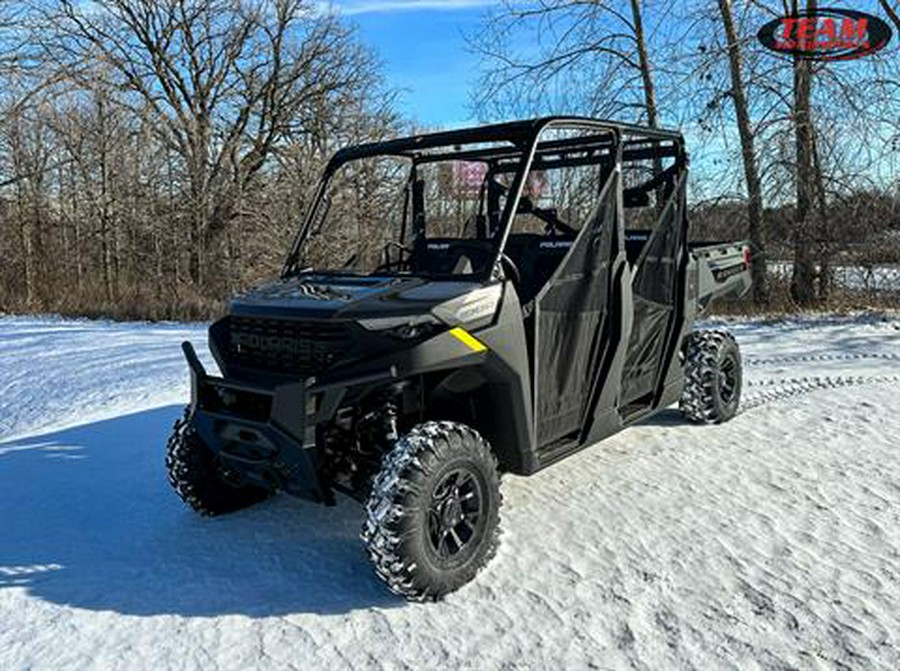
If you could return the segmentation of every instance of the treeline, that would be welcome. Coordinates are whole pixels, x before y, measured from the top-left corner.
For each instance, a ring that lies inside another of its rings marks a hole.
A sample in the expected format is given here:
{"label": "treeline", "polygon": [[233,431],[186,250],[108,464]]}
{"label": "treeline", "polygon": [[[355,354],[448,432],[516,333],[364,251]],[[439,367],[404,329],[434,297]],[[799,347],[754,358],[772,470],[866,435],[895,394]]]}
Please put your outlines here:
{"label": "treeline", "polygon": [[174,1],[120,0],[99,4],[62,1],[7,14],[0,115],[0,256],[0,311],[56,312],[129,318],[195,318],[209,316],[229,293],[278,270],[327,156],[341,144],[384,138],[398,123],[374,60],[343,22],[299,0],[240,2],[229,0]]}
{"label": "treeline", "polygon": [[[900,307],[900,195],[879,190],[858,190],[829,204],[828,211],[822,214],[824,225],[818,229],[817,234],[806,241],[816,265],[811,285],[817,298],[816,306],[826,308]],[[763,227],[762,236],[766,241],[768,262],[766,303],[744,300],[729,306],[718,306],[730,312],[765,309],[790,311],[797,306],[792,294],[793,264],[795,240],[792,229],[796,216],[794,203],[764,209],[762,215]],[[745,200],[717,200],[710,202],[695,203],[690,211],[693,233],[696,239],[731,240],[746,236],[747,209]],[[854,269],[851,277],[864,276],[866,272],[875,272],[879,281],[866,290],[856,282],[847,282],[846,268]]]}
{"label": "treeline", "polygon": [[[690,196],[699,230],[726,223],[730,236],[749,237],[753,250],[754,302],[763,309],[771,303],[768,262],[788,260],[792,267],[790,285],[777,305],[788,309],[829,304],[829,267],[848,255],[860,260],[900,258],[899,216],[900,196],[900,40],[897,36],[885,49],[857,60],[820,62],[771,53],[755,37],[760,27],[786,13],[815,12],[816,0],[797,0],[771,4],[730,0],[630,2],[573,2],[569,0],[544,0],[532,3],[505,3],[489,14],[486,29],[471,37],[472,48],[482,55],[484,67],[472,101],[482,117],[540,112],[573,112],[685,129],[695,165]],[[853,6],[879,15],[900,33],[897,1],[881,0]]]}
{"label": "treeline", "polygon": [[[226,295],[278,270],[326,158],[339,145],[388,137],[403,127],[374,59],[347,24],[311,0],[112,0],[102,3],[45,0],[0,5],[0,310],[152,318],[200,318],[214,313]],[[545,0],[498,3],[470,41],[484,66],[473,90],[473,107],[483,121],[543,114],[582,114],[685,129],[693,159],[690,198],[697,236],[751,239],[754,251],[754,302],[764,310],[775,296],[785,308],[829,305],[829,269],[840,263],[898,263],[900,252],[900,40],[858,61],[819,63],[775,56],[754,39],[759,26],[784,12],[785,7],[730,0],[595,2]],[[879,13],[900,32],[894,0],[870,1],[865,10]],[[790,286],[773,288],[768,266],[772,261],[791,264]],[[349,199],[348,218],[372,207],[371,199]],[[815,3],[793,0],[787,10],[815,9]],[[356,218],[356,235],[364,235],[369,216]]]}

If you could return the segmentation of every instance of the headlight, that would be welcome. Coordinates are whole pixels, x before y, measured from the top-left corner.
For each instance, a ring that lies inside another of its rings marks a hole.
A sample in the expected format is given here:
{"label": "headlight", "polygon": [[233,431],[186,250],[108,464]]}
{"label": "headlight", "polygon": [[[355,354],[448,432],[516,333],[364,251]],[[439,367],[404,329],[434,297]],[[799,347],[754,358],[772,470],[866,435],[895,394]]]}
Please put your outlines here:
{"label": "headlight", "polygon": [[464,295],[436,306],[432,311],[434,315],[449,326],[454,326],[473,322],[492,317],[496,312],[502,293],[502,289],[500,283],[472,291]]}
{"label": "headlight", "polygon": [[359,320],[360,325],[368,330],[381,332],[402,339],[411,339],[423,337],[436,331],[441,325],[440,321],[430,314],[412,315]]}

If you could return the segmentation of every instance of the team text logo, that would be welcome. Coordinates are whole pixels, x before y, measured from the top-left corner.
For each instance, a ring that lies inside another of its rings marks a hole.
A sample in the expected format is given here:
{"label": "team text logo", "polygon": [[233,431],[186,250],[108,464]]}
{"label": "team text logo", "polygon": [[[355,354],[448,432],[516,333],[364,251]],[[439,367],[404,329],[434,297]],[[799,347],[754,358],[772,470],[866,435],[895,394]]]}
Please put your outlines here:
{"label": "team text logo", "polygon": [[766,47],[774,52],[810,60],[832,61],[857,59],[876,52],[886,46],[893,35],[888,24],[878,17],[855,10],[832,8],[822,8],[813,12],[807,11],[782,17],[766,23],[757,33],[758,40]]}

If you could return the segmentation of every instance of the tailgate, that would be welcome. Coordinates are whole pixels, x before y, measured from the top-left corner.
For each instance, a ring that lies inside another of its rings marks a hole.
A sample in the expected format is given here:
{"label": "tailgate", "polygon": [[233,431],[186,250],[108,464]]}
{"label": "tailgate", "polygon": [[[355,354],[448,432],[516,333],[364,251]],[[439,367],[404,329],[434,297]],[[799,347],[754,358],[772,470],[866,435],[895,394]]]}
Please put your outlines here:
{"label": "tailgate", "polygon": [[718,243],[700,242],[690,244],[695,271],[692,276],[695,281],[693,294],[696,298],[699,310],[705,310],[713,299],[725,297],[737,298],[745,294],[751,286],[750,263],[750,247],[747,241],[730,243]]}

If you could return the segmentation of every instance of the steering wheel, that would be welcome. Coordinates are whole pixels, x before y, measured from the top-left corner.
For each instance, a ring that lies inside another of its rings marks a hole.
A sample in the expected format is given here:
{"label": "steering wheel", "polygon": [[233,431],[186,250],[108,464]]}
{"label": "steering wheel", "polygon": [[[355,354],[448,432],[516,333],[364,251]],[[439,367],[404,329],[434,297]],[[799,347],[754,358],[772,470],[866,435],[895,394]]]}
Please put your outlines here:
{"label": "steering wheel", "polygon": [[506,253],[502,253],[500,257],[500,262],[505,274],[512,280],[516,287],[521,287],[521,275],[519,269],[510,257]]}
{"label": "steering wheel", "polygon": [[[392,240],[385,243],[383,250],[385,261],[375,268],[374,272],[378,272],[390,270],[392,267],[404,264],[403,253],[411,255],[413,254],[413,250],[398,242]],[[400,250],[400,254],[399,258],[392,262],[389,257],[389,251],[394,247]]]}
{"label": "steering wheel", "polygon": [[577,236],[577,231],[559,218],[555,208],[540,208],[535,205],[529,196],[522,194],[516,214],[530,214],[545,223],[545,234],[551,237],[560,234],[573,237]]}
{"label": "steering wheel", "polygon": [[545,233],[552,237],[559,232],[563,235],[576,237],[578,232],[573,228],[558,218],[556,214],[555,210],[542,210],[543,213],[547,213],[547,219],[545,219]]}

